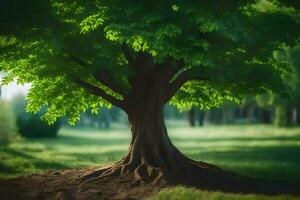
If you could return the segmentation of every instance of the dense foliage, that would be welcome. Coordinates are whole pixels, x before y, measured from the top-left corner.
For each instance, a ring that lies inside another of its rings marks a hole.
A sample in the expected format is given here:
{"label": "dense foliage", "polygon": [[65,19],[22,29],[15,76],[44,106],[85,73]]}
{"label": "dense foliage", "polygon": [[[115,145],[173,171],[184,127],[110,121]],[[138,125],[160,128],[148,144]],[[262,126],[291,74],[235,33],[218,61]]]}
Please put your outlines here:
{"label": "dense foliage", "polygon": [[[169,83],[185,84],[171,92],[171,97],[175,95],[170,102],[180,108],[188,108],[194,105],[204,109],[219,105],[225,100],[240,101],[242,94],[255,94],[264,92],[270,89],[283,93],[282,74],[288,73],[288,68],[280,66],[274,57],[274,50],[294,45],[299,36],[300,27],[299,2],[286,0],[266,0],[192,1],[86,1],[52,0],[40,1],[36,0],[16,1],[3,0],[1,4],[1,27],[5,27],[2,34],[8,37],[13,36],[18,40],[0,51],[0,68],[10,73],[3,82],[7,83],[15,79],[20,83],[31,82],[32,86],[28,96],[29,102],[28,111],[37,112],[46,105],[48,109],[44,117],[51,123],[61,116],[68,115],[71,124],[78,120],[81,112],[90,109],[96,113],[100,105],[110,107],[111,99],[121,101],[133,90],[131,81],[137,72],[130,57],[136,60],[144,55],[150,56],[152,61],[163,66],[168,65],[172,71],[176,71]],[[78,80],[87,82],[101,89],[101,99],[78,85]]]}

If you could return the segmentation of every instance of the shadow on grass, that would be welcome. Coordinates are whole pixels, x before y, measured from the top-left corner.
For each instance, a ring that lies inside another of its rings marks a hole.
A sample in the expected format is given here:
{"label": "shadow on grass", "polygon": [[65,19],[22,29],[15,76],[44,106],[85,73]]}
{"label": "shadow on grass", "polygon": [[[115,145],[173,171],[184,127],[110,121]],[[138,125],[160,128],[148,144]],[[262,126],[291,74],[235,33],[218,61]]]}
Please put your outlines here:
{"label": "shadow on grass", "polygon": [[185,142],[189,141],[198,142],[224,142],[228,141],[233,142],[251,142],[256,141],[260,142],[269,141],[276,141],[287,142],[292,141],[290,142],[299,141],[300,139],[300,133],[299,135],[293,136],[281,136],[263,137],[211,137],[213,138],[203,137],[190,138],[178,137],[172,137],[172,140],[176,142]]}
{"label": "shadow on grass", "polygon": [[9,156],[16,157],[21,157],[25,159],[31,159],[34,157],[26,153],[23,152],[25,151],[21,151],[13,149],[9,147],[5,147],[7,148],[1,148],[0,151],[1,151],[9,155]]}
{"label": "shadow on grass", "polygon": [[[172,140],[179,149],[192,159],[208,162],[229,170],[248,176],[278,180],[288,180],[293,181],[300,180],[300,146],[295,144],[294,142],[300,141],[300,134],[292,136],[282,136],[266,137],[262,136],[256,137],[244,136],[246,137],[215,137],[211,138],[199,135],[199,137],[172,137]],[[79,135],[70,133],[61,135],[53,139],[42,139],[26,140],[17,148],[5,147],[7,148],[0,148],[0,156],[5,156],[0,161],[0,173],[13,175],[31,172],[35,170],[41,171],[51,169],[66,169],[74,167],[83,167],[93,165],[101,165],[118,161],[125,155],[130,139],[121,134],[119,138],[116,134],[112,135],[96,134]],[[59,151],[60,147],[65,147],[68,151]],[[41,153],[45,153],[45,158],[40,156],[36,157]],[[269,141],[273,141],[267,146],[262,146]],[[126,146],[123,151],[119,146]],[[225,145],[221,142],[231,142]],[[117,146],[118,148],[114,149],[110,146]],[[10,161],[5,160],[6,156]],[[87,151],[90,146],[91,150]]]}
{"label": "shadow on grass", "polygon": [[294,162],[300,164],[300,147],[296,145],[290,146],[282,146],[260,147],[256,147],[234,146],[232,149],[224,151],[216,151],[214,150],[202,152],[201,151],[194,153],[189,153],[189,150],[196,150],[192,147],[187,147],[183,148],[189,155],[195,159],[210,159],[223,161],[225,160],[229,162],[234,161],[240,161],[244,159],[251,161],[262,161],[279,162],[283,163],[284,162]]}
{"label": "shadow on grass", "polygon": [[196,160],[206,161],[210,162],[212,161],[217,165],[228,170],[234,171],[241,174],[253,177],[261,178],[261,177],[274,180],[286,180],[295,182],[300,180],[300,147],[295,145],[293,146],[283,146],[261,147],[253,147],[235,146],[234,149],[223,151],[215,151],[213,150],[204,152],[200,152],[202,151],[190,153],[195,148],[191,148],[189,154],[189,148],[184,148],[184,150],[188,156]]}
{"label": "shadow on grass", "polygon": [[[29,154],[24,152],[23,149],[18,150],[10,148],[11,147],[6,147],[4,148],[0,148],[0,154],[5,154],[5,157],[9,157],[14,159],[12,163],[7,161],[6,159],[1,159],[0,162],[0,173],[8,175],[12,175],[20,173],[22,174],[25,170],[26,172],[26,167],[30,167],[38,170],[39,171],[43,170],[58,169],[65,169],[69,168],[68,166],[63,164],[59,162],[49,161],[43,159],[37,158]],[[26,160],[27,162],[22,161],[22,160]]]}
{"label": "shadow on grass", "polygon": [[102,163],[108,163],[115,162],[119,160],[124,156],[125,156],[126,151],[122,151],[112,150],[111,151],[107,151],[99,153],[71,153],[63,154],[69,156],[76,160],[81,161],[90,162],[92,163],[100,166],[104,164]]}
{"label": "shadow on grass", "polygon": [[[82,153],[72,153],[74,152],[67,153],[63,153],[57,152],[56,156],[63,156],[63,159],[57,160],[54,158],[50,160],[48,156],[44,159],[33,155],[32,152],[49,151],[48,147],[45,147],[45,149],[41,150],[27,148],[13,149],[9,147],[0,148],[0,155],[4,155],[4,158],[0,160],[0,174],[5,174],[4,178],[16,175],[24,174],[25,171],[33,173],[36,171],[38,172],[41,171],[50,170],[69,169],[74,167],[86,167],[92,164],[101,166],[106,164],[120,160],[126,151],[114,150],[97,153],[89,153],[82,151]],[[5,158],[9,158],[11,160],[5,159]]]}
{"label": "shadow on grass", "polygon": [[9,174],[13,174],[18,173],[18,169],[17,171],[16,168],[12,168],[11,166],[8,166],[4,163],[0,162],[0,172],[2,173]]}

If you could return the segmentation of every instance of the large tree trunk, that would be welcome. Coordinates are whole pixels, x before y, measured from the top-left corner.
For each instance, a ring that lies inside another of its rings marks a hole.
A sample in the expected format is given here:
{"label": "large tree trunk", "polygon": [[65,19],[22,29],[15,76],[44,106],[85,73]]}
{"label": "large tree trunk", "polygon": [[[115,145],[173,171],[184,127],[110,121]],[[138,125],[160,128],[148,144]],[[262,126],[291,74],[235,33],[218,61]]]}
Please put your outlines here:
{"label": "large tree trunk", "polygon": [[272,123],[272,111],[269,110],[265,108],[261,108],[261,120],[264,124],[268,124]]}
{"label": "large tree trunk", "polygon": [[145,108],[143,105],[140,109],[135,110],[131,113],[129,113],[129,120],[131,124],[132,139],[128,153],[124,159],[124,163],[129,166],[128,170],[131,171],[135,168],[135,179],[152,178],[156,179],[167,173],[171,173],[177,170],[178,166],[176,160],[180,154],[177,150],[172,144],[168,136],[163,117],[163,105],[159,103],[153,102],[152,103],[150,99],[148,106],[147,104]]}
{"label": "large tree trunk", "polygon": [[202,162],[193,161],[182,154],[172,143],[168,135],[164,121],[163,114],[163,104],[156,98],[151,98],[140,104],[135,104],[136,106],[127,113],[131,124],[132,139],[130,145],[127,155],[120,161],[116,164],[99,169],[82,177],[82,180],[96,180],[102,177],[108,176],[133,175],[133,179],[138,183],[157,183],[166,182],[174,184],[182,184],[210,188],[224,189],[232,191],[238,188],[242,189],[243,181],[242,177],[230,172],[224,171],[212,165]]}
{"label": "large tree trunk", "polygon": [[191,127],[195,127],[195,110],[196,109],[192,108],[187,112],[187,116],[189,124]]}
{"label": "large tree trunk", "polygon": [[131,83],[132,87],[131,92],[123,94],[124,100],[119,100],[109,95],[90,84],[80,81],[78,83],[92,90],[96,95],[100,95],[108,101],[121,108],[127,113],[131,126],[132,138],[128,152],[124,158],[115,164],[90,171],[81,177],[81,181],[95,181],[107,177],[130,177],[129,181],[133,181],[136,183],[161,183],[166,182],[170,184],[182,184],[211,189],[245,192],[258,191],[253,189],[262,186],[251,179],[243,177],[233,173],[222,170],[212,165],[201,162],[193,161],[182,154],[172,143],[168,136],[163,117],[163,106],[188,79],[187,78],[192,71],[187,70],[179,75],[176,79],[172,81],[173,78],[180,69],[181,62],[176,62],[175,67],[172,60],[167,57],[164,63],[154,64],[152,57],[145,53],[139,54],[135,60],[125,48],[125,55],[128,59],[128,61],[136,70],[136,75],[127,80]]}
{"label": "large tree trunk", "polygon": [[[271,182],[261,182],[235,174],[231,172],[225,171],[213,165],[192,160],[183,155],[172,143],[167,133],[163,117],[163,104],[155,99],[150,99],[137,106],[128,113],[129,120],[131,125],[132,138],[128,152],[121,161],[109,166],[104,167],[94,171],[89,172],[80,179],[83,181],[94,181],[106,177],[110,177],[114,178],[122,176],[130,176],[136,184],[141,184],[145,183],[152,184],[180,184],[209,189],[214,189],[234,192],[238,191],[243,192],[274,193],[274,187],[269,187]],[[278,186],[278,191],[281,191],[281,182]],[[294,188],[290,187],[292,192]]]}
{"label": "large tree trunk", "polygon": [[199,110],[198,118],[199,122],[199,126],[203,126],[204,124],[204,123],[206,112],[202,110]]}

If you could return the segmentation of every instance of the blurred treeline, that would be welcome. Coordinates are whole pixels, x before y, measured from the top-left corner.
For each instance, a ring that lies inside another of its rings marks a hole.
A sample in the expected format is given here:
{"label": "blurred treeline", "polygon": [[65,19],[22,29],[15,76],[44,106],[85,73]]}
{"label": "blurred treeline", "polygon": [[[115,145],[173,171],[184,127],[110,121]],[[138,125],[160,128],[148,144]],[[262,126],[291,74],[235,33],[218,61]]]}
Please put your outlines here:
{"label": "blurred treeline", "polygon": [[[166,121],[180,121],[188,126],[203,126],[211,124],[215,125],[228,124],[272,124],[276,126],[293,126],[300,125],[300,104],[298,91],[295,87],[294,96],[288,98],[280,96],[276,94],[265,94],[255,97],[251,96],[245,97],[241,104],[237,104],[230,102],[224,102],[220,108],[213,108],[209,110],[201,110],[195,107],[185,111],[180,111],[174,106],[170,105],[166,105],[164,111]],[[14,138],[21,136],[27,138],[48,137],[55,137],[58,131],[61,126],[69,126],[67,122],[67,117],[50,126],[40,118],[46,110],[44,109],[40,112],[35,114],[26,112],[26,103],[25,96],[18,95],[9,101],[0,100],[0,144],[6,144]],[[110,109],[104,108],[100,108],[98,114],[94,114],[90,111],[83,113],[80,120],[77,123],[75,127],[80,128],[106,129],[120,127],[130,127],[126,115],[120,108],[113,107]]]}
{"label": "blurred treeline", "polygon": [[262,94],[255,97],[251,96],[246,96],[240,105],[237,105],[226,101],[220,108],[207,111],[200,110],[196,108],[192,108],[186,113],[190,126],[200,125],[200,126],[206,123],[215,124],[249,124],[256,123],[273,124],[277,126],[287,126],[300,125],[300,44],[292,48],[290,47],[283,47],[281,51],[274,52],[274,57],[280,65],[286,65],[288,72],[282,73],[285,89],[279,94],[272,93]]}
{"label": "blurred treeline", "polygon": [[[201,126],[211,124],[215,125],[230,124],[272,124],[276,126],[291,126],[300,125],[300,103],[294,102],[287,98],[274,94],[266,94],[255,97],[248,96],[244,98],[243,102],[241,104],[237,104],[230,102],[224,102],[220,108],[213,108],[209,110],[201,110],[195,107],[185,111],[180,111],[174,106],[170,105],[166,105],[164,111],[166,121],[173,121],[178,120],[185,121],[187,126]],[[105,108],[100,109],[99,115],[93,114],[89,111],[83,114],[80,121],[77,123],[76,127],[108,128],[113,127],[117,124],[129,125],[126,114],[121,110],[115,107],[109,110]]]}

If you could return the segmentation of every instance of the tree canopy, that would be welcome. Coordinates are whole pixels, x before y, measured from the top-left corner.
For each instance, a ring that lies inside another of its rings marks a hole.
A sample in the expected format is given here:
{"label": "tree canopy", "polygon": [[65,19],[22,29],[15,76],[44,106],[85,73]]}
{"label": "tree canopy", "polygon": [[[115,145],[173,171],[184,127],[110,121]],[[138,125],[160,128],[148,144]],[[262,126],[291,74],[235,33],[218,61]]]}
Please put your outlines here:
{"label": "tree canopy", "polygon": [[[0,19],[1,35],[7,37],[10,44],[0,50],[0,69],[9,72],[2,83],[8,83],[16,79],[19,83],[33,83],[28,95],[29,104],[27,110],[36,112],[45,106],[49,108],[44,117],[51,123],[61,116],[68,115],[70,124],[74,124],[80,117],[80,113],[89,109],[96,113],[100,106],[108,106],[114,105],[124,108],[124,103],[132,92],[135,85],[147,82],[147,78],[152,79],[158,76],[163,76],[167,83],[161,89],[165,95],[163,101],[171,103],[182,109],[197,106],[207,108],[220,105],[224,100],[239,101],[242,94],[255,94],[270,90],[283,91],[282,74],[287,73],[290,69],[278,64],[273,51],[294,45],[299,38],[300,27],[299,2],[292,0],[232,0],[222,1],[218,0],[204,1],[130,1],[126,0],[118,1],[51,0],[41,1],[36,0],[16,1],[1,0],[0,5]],[[151,77],[152,68],[155,68],[155,74]]]}

